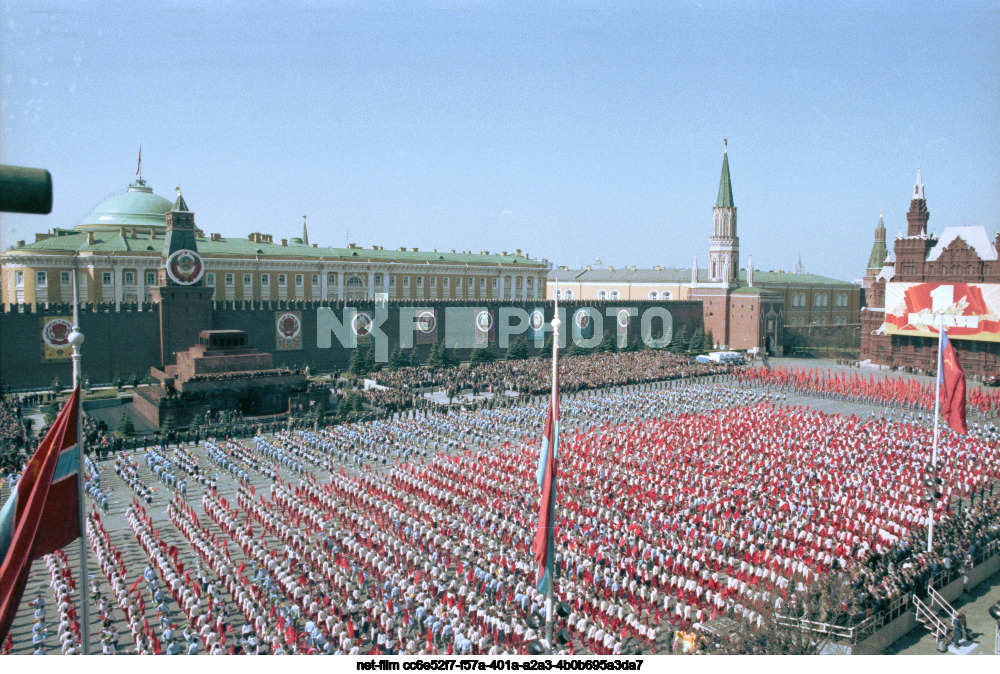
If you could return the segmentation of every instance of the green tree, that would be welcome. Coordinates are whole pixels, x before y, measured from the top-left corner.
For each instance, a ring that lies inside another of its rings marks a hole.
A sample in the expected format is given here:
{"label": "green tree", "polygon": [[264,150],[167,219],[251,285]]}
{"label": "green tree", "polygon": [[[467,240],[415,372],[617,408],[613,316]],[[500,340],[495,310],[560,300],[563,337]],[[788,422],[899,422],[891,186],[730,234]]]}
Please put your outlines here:
{"label": "green tree", "polygon": [[715,346],[714,336],[709,328],[705,333],[705,341],[706,349],[710,350],[714,350]]}
{"label": "green tree", "polygon": [[351,358],[348,370],[351,375],[356,378],[361,378],[368,373],[368,364],[364,349],[355,348]]}
{"label": "green tree", "polygon": [[189,425],[189,427],[193,429],[200,428],[204,423],[203,415],[199,412],[192,415]]}
{"label": "green tree", "polygon": [[700,353],[704,351],[705,334],[702,326],[698,326],[692,334],[688,346],[688,351],[692,353]]}
{"label": "green tree", "polygon": [[684,352],[688,351],[689,337],[687,326],[681,325],[674,334],[671,345],[675,352]]}
{"label": "green tree", "polygon": [[440,364],[445,367],[453,366],[458,364],[458,360],[453,350],[446,347],[443,340],[438,342],[440,346]]}
{"label": "green tree", "polygon": [[442,356],[444,351],[443,341],[437,341],[430,351],[426,363],[428,366],[435,367],[439,367],[443,366]]}
{"label": "green tree", "polygon": [[123,411],[120,417],[117,428],[117,432],[120,437],[125,438],[133,437],[135,435],[136,431],[135,427],[130,415],[127,412]]}
{"label": "green tree", "polygon": [[488,345],[482,345],[473,349],[470,356],[470,363],[479,363],[490,362],[495,359],[495,353]]}
{"label": "green tree", "polygon": [[520,336],[510,344],[505,355],[505,360],[517,360],[529,358],[530,353],[527,341],[523,336]]}
{"label": "green tree", "polygon": [[607,353],[617,351],[617,336],[616,331],[605,331],[601,341],[596,348],[596,352]]}
{"label": "green tree", "polygon": [[405,353],[398,345],[389,354],[388,366],[393,369],[404,367],[409,365],[409,354]]}
{"label": "green tree", "polygon": [[176,416],[173,410],[168,410],[161,416],[159,429],[165,432],[176,429]]}

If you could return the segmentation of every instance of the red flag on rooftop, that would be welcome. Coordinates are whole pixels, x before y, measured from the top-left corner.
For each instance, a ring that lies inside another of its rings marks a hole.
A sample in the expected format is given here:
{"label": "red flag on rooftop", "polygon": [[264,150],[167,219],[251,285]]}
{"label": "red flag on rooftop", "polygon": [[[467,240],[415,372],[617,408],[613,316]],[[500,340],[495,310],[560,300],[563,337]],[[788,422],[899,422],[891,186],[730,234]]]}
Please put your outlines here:
{"label": "red flag on rooftop", "polygon": [[6,637],[13,621],[26,585],[32,561],[61,548],[79,537],[78,457],[76,453],[79,449],[77,426],[80,392],[78,387],[73,392],[26,466],[24,472],[0,513],[0,556],[3,560],[0,569],[0,640]]}

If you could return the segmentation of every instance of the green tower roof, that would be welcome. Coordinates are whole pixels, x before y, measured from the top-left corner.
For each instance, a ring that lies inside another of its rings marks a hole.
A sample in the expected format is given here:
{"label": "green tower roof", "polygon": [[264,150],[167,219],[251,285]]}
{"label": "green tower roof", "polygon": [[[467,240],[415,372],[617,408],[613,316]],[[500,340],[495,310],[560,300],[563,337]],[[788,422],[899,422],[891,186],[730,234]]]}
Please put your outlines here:
{"label": "green tower roof", "polygon": [[724,152],[724,157],[716,207],[719,208],[734,208],[734,203],[732,192],[728,159],[728,154]]}
{"label": "green tower roof", "polygon": [[876,231],[875,239],[868,263],[867,269],[874,270],[881,270],[888,255],[888,250],[885,241],[885,228],[882,215],[880,213],[880,219]]}

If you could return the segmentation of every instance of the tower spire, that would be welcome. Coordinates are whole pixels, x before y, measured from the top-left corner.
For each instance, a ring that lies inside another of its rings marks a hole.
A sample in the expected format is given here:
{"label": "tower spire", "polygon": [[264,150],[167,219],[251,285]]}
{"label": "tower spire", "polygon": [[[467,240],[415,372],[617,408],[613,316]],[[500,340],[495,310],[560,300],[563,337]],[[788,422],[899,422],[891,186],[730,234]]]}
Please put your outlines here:
{"label": "tower spire", "polygon": [[918,169],[916,181],[911,198],[910,208],[907,214],[908,227],[907,234],[910,237],[927,235],[927,224],[929,217],[925,198],[921,167],[918,164]]}
{"label": "tower spire", "polygon": [[309,242],[306,221],[307,216],[303,215],[303,227],[302,236],[303,244],[309,245]]}
{"label": "tower spire", "polygon": [[709,281],[729,285],[739,283],[739,240],[737,234],[737,210],[734,204],[728,160],[727,142],[725,138],[725,148],[717,200],[713,213],[713,233],[710,239]]}

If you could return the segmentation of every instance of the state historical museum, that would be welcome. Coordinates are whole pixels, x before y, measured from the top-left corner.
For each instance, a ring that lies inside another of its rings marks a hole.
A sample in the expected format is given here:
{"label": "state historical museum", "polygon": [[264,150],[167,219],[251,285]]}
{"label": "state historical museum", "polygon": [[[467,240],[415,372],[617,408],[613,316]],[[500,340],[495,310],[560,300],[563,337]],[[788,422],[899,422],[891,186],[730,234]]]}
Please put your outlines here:
{"label": "state historical museum", "polygon": [[1000,234],[990,237],[983,226],[946,227],[940,236],[927,231],[929,216],[921,173],[919,168],[907,217],[907,234],[896,238],[891,252],[886,248],[884,223],[880,218],[864,281],[866,307],[859,312],[862,331],[861,358],[875,364],[928,372],[935,371],[939,326],[943,326],[959,354],[965,372],[979,377],[997,373],[998,352],[1000,348]]}

